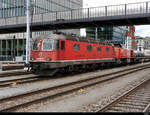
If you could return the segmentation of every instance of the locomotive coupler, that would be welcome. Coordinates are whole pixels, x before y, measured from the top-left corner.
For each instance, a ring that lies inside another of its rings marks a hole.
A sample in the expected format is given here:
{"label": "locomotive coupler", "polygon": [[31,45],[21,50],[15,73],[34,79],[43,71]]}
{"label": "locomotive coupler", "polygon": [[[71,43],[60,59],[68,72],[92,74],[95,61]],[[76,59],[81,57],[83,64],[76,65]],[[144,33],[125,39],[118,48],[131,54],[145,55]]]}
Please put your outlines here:
{"label": "locomotive coupler", "polygon": [[27,68],[27,72],[29,72],[31,69],[31,64],[29,62],[28,64],[24,63],[24,67]]}

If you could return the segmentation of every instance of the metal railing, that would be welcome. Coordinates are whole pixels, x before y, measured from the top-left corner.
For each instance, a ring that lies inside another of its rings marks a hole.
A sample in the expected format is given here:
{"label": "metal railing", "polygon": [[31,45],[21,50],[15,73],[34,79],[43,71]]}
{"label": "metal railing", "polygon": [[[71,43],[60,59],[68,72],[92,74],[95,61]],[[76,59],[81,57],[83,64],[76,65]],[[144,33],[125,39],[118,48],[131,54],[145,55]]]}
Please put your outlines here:
{"label": "metal railing", "polygon": [[[33,22],[31,23],[37,23],[37,22],[42,24],[44,22],[48,22],[46,21],[52,22],[67,21],[80,19],[84,20],[85,19],[89,19],[89,20],[94,18],[103,17],[123,16],[127,16],[137,14],[144,15],[144,16],[150,13],[150,2],[142,2],[140,3],[133,3],[129,4],[115,5],[99,7],[85,8],[72,10],[68,11],[56,12],[50,12],[39,14],[37,14],[33,15]],[[19,17],[15,17],[0,19],[0,26],[6,26],[11,25],[25,24],[26,22],[26,16],[21,16]]]}

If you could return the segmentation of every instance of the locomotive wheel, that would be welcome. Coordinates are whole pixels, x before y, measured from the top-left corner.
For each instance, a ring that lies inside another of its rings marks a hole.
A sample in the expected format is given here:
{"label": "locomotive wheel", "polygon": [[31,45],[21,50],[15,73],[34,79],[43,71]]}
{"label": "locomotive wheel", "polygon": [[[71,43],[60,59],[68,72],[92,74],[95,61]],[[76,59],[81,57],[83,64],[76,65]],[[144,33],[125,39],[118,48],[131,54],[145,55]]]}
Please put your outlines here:
{"label": "locomotive wheel", "polygon": [[94,71],[96,70],[96,64],[92,64],[91,66],[91,70]]}
{"label": "locomotive wheel", "polygon": [[74,66],[72,65],[73,66],[69,66],[68,69],[69,72],[73,72],[74,70]]}

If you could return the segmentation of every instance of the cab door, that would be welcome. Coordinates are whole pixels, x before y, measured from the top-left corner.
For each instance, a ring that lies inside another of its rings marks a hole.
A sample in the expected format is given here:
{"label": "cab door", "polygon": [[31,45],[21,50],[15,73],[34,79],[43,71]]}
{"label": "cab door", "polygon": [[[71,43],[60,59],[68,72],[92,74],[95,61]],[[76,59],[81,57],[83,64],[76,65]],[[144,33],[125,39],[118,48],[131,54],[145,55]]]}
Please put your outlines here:
{"label": "cab door", "polygon": [[65,51],[66,49],[65,44],[66,44],[64,40],[60,40],[60,45],[59,54],[59,58],[60,60],[64,60],[65,58]]}

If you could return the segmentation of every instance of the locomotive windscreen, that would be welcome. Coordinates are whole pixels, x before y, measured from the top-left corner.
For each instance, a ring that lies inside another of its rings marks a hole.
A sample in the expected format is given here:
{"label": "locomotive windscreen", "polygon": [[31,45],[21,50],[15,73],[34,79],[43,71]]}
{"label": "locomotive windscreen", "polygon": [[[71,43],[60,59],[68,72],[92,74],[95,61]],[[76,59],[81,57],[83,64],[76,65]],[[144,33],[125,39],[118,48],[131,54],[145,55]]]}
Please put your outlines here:
{"label": "locomotive windscreen", "polygon": [[57,49],[59,44],[58,45],[58,40],[47,40],[47,39],[43,41],[43,45],[42,49],[43,51],[47,51],[56,50]]}

